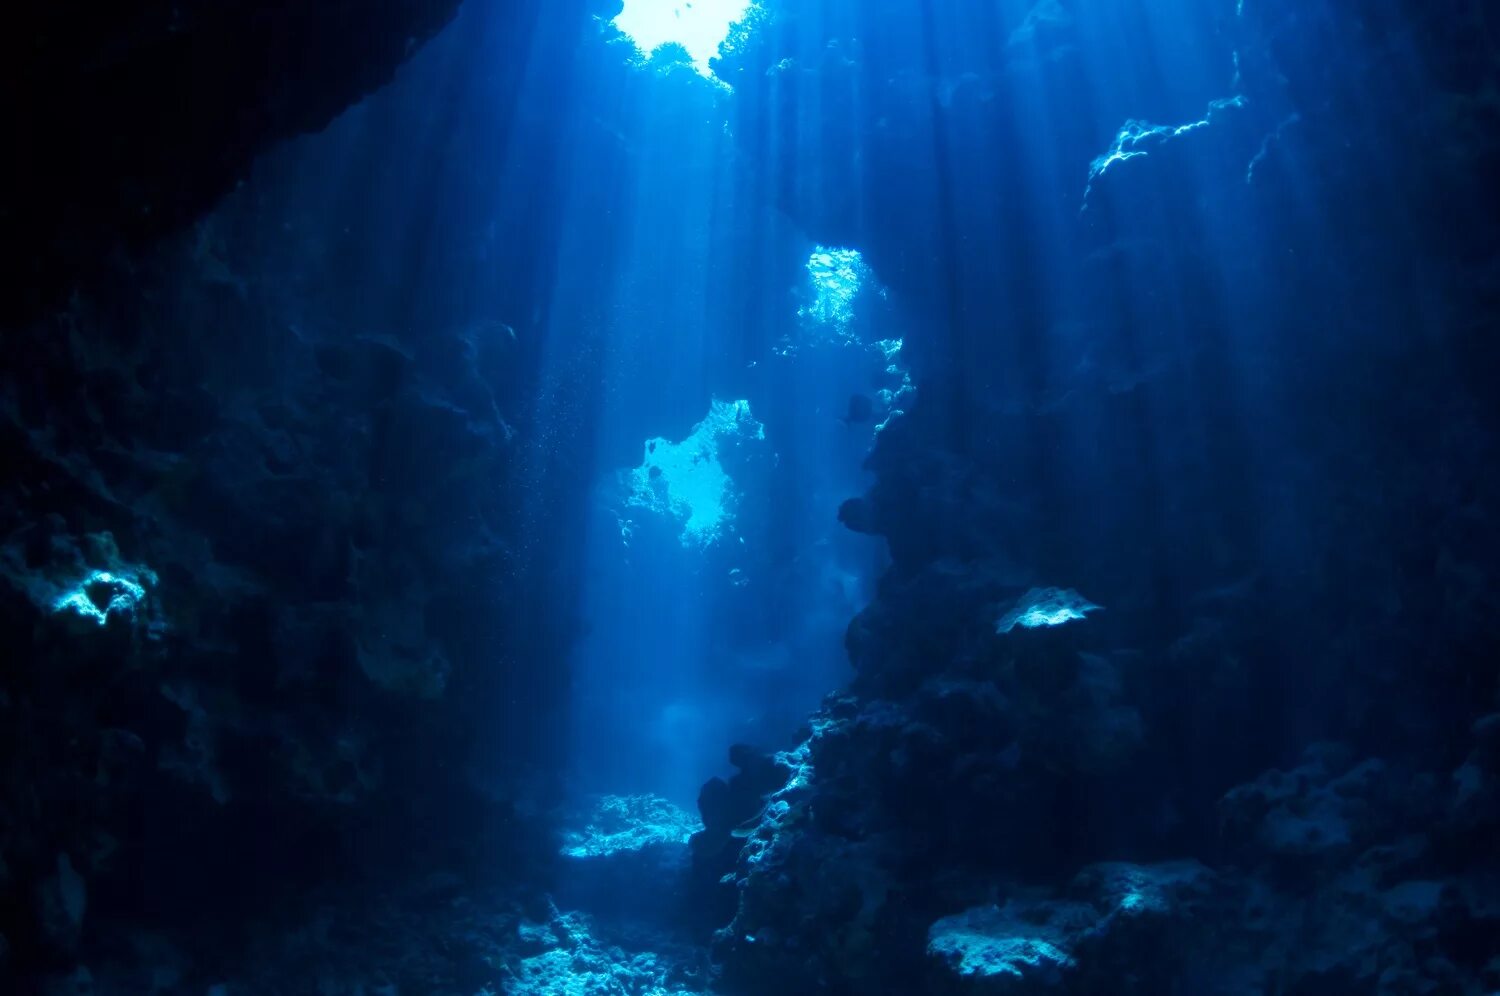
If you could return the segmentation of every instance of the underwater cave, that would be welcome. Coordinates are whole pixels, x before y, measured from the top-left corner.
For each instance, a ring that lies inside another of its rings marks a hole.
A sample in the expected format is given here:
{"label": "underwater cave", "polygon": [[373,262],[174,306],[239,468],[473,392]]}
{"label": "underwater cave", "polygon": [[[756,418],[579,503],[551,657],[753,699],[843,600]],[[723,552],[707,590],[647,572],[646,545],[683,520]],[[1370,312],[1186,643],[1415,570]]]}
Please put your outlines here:
{"label": "underwater cave", "polygon": [[1500,12],[1460,0],[394,0],[383,4],[19,1],[5,32],[0,396],[0,974],[0,994],[67,996],[1494,996],[1500,975]]}

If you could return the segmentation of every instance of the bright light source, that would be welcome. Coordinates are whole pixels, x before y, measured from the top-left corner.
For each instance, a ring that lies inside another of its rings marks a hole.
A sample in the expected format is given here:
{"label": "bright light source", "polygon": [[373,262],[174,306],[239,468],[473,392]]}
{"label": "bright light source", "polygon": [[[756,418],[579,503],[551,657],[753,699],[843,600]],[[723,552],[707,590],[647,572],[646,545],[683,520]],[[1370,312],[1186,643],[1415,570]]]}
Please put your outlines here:
{"label": "bright light source", "polygon": [[851,327],[855,314],[855,304],[861,292],[869,282],[870,270],[859,251],[854,249],[817,246],[806,264],[813,291],[813,299],[798,313],[804,318],[816,325],[831,329],[843,337],[852,337]]}
{"label": "bright light source", "polygon": [[705,547],[716,541],[734,518],[733,506],[739,496],[719,459],[720,448],[765,438],[763,425],[752,417],[748,400],[724,402],[713,399],[708,416],[696,425],[689,436],[678,444],[659,437],[647,441],[642,465],[628,472],[628,504],[680,520],[682,545]]}
{"label": "bright light source", "polygon": [[703,76],[712,76],[709,63],[728,36],[731,26],[743,19],[753,5],[753,0],[624,0],[624,7],[613,23],[620,31],[629,36],[643,54],[648,56],[664,45],[677,43],[687,51],[695,67]]}

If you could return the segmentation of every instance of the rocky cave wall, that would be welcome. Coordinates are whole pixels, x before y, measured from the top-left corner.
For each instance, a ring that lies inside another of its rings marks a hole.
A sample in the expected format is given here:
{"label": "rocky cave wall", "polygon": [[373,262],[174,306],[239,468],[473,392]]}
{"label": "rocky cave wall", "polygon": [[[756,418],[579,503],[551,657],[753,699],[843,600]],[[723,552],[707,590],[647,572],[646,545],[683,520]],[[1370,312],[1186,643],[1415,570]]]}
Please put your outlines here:
{"label": "rocky cave wall", "polygon": [[[1182,44],[1206,36],[1200,79],[1182,79],[1176,109],[1151,96],[1136,56],[1125,56],[1099,107],[1082,106],[1081,60],[1068,54],[1135,16],[1130,5],[1010,4],[985,12],[942,2],[893,13],[834,3],[817,16],[779,6],[723,71],[736,88],[737,128],[762,186],[816,236],[860,246],[921,333],[910,336],[922,386],[914,418],[884,436],[870,463],[880,481],[847,515],[891,542],[894,585],[943,560],[983,565],[1015,585],[1032,578],[1089,579],[1095,599],[1138,608],[1157,638],[1190,625],[1199,605],[1227,584],[1256,580],[1237,610],[1251,614],[1263,648],[1342,647],[1317,670],[1329,687],[1298,689],[1308,723],[1369,724],[1373,740],[1396,736],[1408,713],[1433,724],[1404,738],[1409,747],[1439,740],[1445,760],[1463,755],[1463,735],[1442,741],[1443,717],[1485,709],[1496,679],[1467,667],[1493,634],[1481,613],[1453,615],[1457,605],[1474,605],[1493,531],[1479,512],[1493,496],[1494,401],[1482,386],[1494,372],[1494,192],[1486,182],[1500,151],[1485,132],[1497,70],[1492,27],[1470,6],[1293,9],[1273,2],[1229,6],[1182,30]],[[1244,114],[1208,114],[1204,127],[1090,183],[1089,166],[1121,121],[1196,121],[1213,100],[1241,95]],[[1029,138],[1046,152],[1009,155]],[[797,171],[818,150],[822,171]],[[1224,232],[1254,233],[1227,247]]]}
{"label": "rocky cave wall", "polygon": [[[1078,4],[766,5],[770,17],[719,70],[734,86],[736,166],[815,240],[860,247],[913,326],[920,401],[879,437],[871,492],[844,507],[845,522],[888,541],[894,566],[847,639],[856,682],[813,718],[805,746],[768,761],[737,749],[742,778],[705,792],[694,920],[724,925],[715,948],[726,992],[1024,991],[1459,992],[1494,977],[1493,841],[1497,818],[1494,562],[1494,321],[1494,37],[1480,4],[1255,4],[1211,14],[1210,47],[1179,101],[1139,106],[1145,87],[1118,86],[1093,107],[1047,105],[1081,86],[1067,50],[1094,29]],[[55,977],[76,963],[173,966],[185,991],[206,990],[259,918],[294,919],[298,900],[322,887],[432,872],[547,875],[550,719],[568,676],[545,668],[573,624],[553,602],[574,582],[551,537],[587,488],[567,452],[531,436],[538,344],[502,333],[548,283],[555,198],[521,215],[492,299],[468,283],[337,292],[348,273],[421,270],[430,244],[358,225],[346,244],[318,245],[269,222],[337,201],[337,186],[299,188],[296,157],[276,160],[209,225],[183,232],[273,137],[317,126],[389,74],[453,5],[388,5],[356,21],[339,5],[311,4],[283,23],[234,5],[129,16],[93,37],[59,30],[65,10],[34,11],[12,38],[49,40],[6,65],[37,140],[7,166],[9,317],[0,446],[17,482],[4,493],[0,931],[5,972]],[[488,37],[443,35],[448,70],[492,73],[502,94],[527,70],[482,53],[510,31],[566,65],[584,8],[491,3]],[[1106,609],[1075,628],[996,634],[999,612],[1036,583],[1077,586]],[[433,215],[440,230],[488,183],[405,150],[398,169],[370,166],[359,190],[453,189]],[[1128,117],[1187,122],[1210,124],[1089,185],[1089,164]],[[452,77],[438,70],[370,113],[388,130],[440,99]],[[469,130],[449,150],[457,163],[487,142],[554,136],[538,121]],[[622,122],[603,115],[584,130],[600,164],[617,163]],[[504,777],[474,777],[475,744],[515,751]],[[1255,217],[1264,237],[1225,255],[1214,233]],[[1046,127],[1052,166],[1007,153]],[[452,904],[418,960],[454,943]],[[548,191],[549,141],[541,141],[528,190]],[[1092,363],[1062,364],[1050,351],[1096,341]],[[1375,120],[1351,149],[1340,129],[1373,106]],[[527,468],[552,471],[558,495],[536,497]],[[1163,288],[1157,305],[1121,308],[1141,285]],[[1331,927],[1308,934],[1296,912],[1311,903]],[[1178,197],[1209,173],[1207,204]],[[1243,114],[1205,110],[1240,90]],[[1128,4],[1089,6],[1131,24]],[[1172,426],[1144,447],[1142,425]],[[480,704],[524,703],[501,718]]]}
{"label": "rocky cave wall", "polygon": [[[516,99],[530,65],[555,79],[587,31],[590,4],[554,5],[540,24],[534,3],[470,3],[452,29],[424,48],[458,4],[305,4],[282,12],[235,4],[122,8],[107,20],[34,4],[11,30],[5,84],[26,138],[6,164],[6,352],[0,376],[0,449],[10,473],[0,501],[0,620],[7,648],[0,686],[0,972],[23,992],[89,964],[100,982],[148,992],[153,972],[200,992],[269,925],[293,921],[324,892],[433,872],[505,878],[555,858],[545,820],[567,670],[557,665],[569,636],[566,547],[533,539],[561,535],[582,470],[558,474],[556,502],[534,488],[539,463],[560,458],[532,430],[541,345],[527,327],[550,286],[559,187],[552,171],[559,123]],[[526,189],[498,254],[460,256],[483,241],[486,219],[469,208],[511,193],[471,168],[507,140],[527,141],[532,154],[512,181]],[[447,158],[412,138],[459,79],[488,87],[495,102],[483,120],[448,120]],[[394,188],[426,190],[426,228],[399,230],[386,197]],[[406,62],[399,85],[332,121]],[[603,147],[617,139],[603,118],[587,138]],[[328,125],[326,136],[278,145],[279,139]],[[340,144],[359,168],[329,166]]]}
{"label": "rocky cave wall", "polygon": [[[1494,88],[1500,66],[1493,26],[1474,5],[1226,3],[1181,32],[1150,34],[1138,5],[1050,3],[985,6],[940,2],[903,7],[766,5],[771,18],[724,67],[759,184],[815,236],[861,247],[915,324],[918,403],[880,435],[869,463],[876,485],[840,510],[846,525],[887,538],[895,564],[847,634],[856,680],[812,719],[805,744],[705,790],[698,863],[708,877],[732,869],[716,950],[726,992],[1140,993],[1488,992],[1500,971],[1495,904],[1493,733],[1500,699],[1493,575],[1496,529],[1495,293]],[[996,620],[1032,586],[1074,585],[1107,609],[1061,628],[997,633]],[[1107,89],[1080,76],[1118,25],[1175,50],[1170,63],[1203,66],[1161,94],[1142,53],[1116,53]],[[1122,130],[1113,152],[1150,151],[1117,170],[1106,137],[1132,118],[1169,125]]]}
{"label": "rocky cave wall", "polygon": [[[404,0],[371,8],[338,1],[268,7],[252,3],[149,2],[112,5],[107,11],[90,4],[23,2],[10,10],[0,87],[6,120],[11,122],[10,152],[0,170],[0,216],[6,227],[4,269],[10,288],[4,303],[6,317],[33,314],[80,277],[95,273],[111,251],[136,249],[200,216],[243,176],[252,159],[276,140],[323,127],[344,108],[389,80],[398,66],[453,17],[458,0]],[[513,3],[517,23],[526,24],[534,4]]]}

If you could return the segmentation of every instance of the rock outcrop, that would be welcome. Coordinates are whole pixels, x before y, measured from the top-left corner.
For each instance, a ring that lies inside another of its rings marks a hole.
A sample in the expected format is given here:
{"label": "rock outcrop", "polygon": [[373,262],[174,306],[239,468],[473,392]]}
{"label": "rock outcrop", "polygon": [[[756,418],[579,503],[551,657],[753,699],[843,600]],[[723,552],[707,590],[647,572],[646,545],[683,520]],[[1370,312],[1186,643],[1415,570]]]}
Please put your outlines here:
{"label": "rock outcrop", "polygon": [[321,128],[342,110],[389,80],[399,65],[454,15],[457,0],[404,0],[369,9],[341,2],[313,2],[272,9],[253,4],[198,2],[118,4],[104,14],[90,5],[25,1],[10,9],[0,73],[3,115],[11,125],[11,151],[0,168],[0,214],[5,232],[0,265],[8,280],[3,314],[7,318],[49,305],[82,275],[94,275],[112,250],[143,247],[201,216],[243,176],[252,159],[276,140]]}
{"label": "rock outcrop", "polygon": [[[771,794],[737,861],[735,913],[716,939],[727,992],[1487,993],[1495,983],[1494,854],[1475,843],[1496,833],[1487,750],[1500,690],[1492,569],[1499,547],[1496,411],[1485,386],[1495,375],[1495,142],[1460,137],[1489,117],[1499,58],[1484,16],[1446,5],[1225,4],[1193,60],[1163,54],[1194,32],[1117,52],[1120,24],[1142,29],[1133,5],[1043,3],[997,11],[942,2],[820,20],[804,8],[768,4],[772,24],[724,61],[745,134],[762,118],[795,122],[746,153],[784,208],[824,242],[853,245],[914,315],[915,404],[882,430],[868,464],[875,482],[838,512],[850,530],[885,537],[893,565],[847,635],[855,682],[814,716],[791,782]],[[1155,124],[1127,105],[1147,62],[1202,68],[1173,82],[1181,104]],[[1019,623],[1050,588],[1083,593],[1073,600],[1032,628]],[[1109,881],[1173,881],[1134,906]],[[1395,148],[1427,150],[1375,170]],[[817,110],[796,103],[816,86]]]}

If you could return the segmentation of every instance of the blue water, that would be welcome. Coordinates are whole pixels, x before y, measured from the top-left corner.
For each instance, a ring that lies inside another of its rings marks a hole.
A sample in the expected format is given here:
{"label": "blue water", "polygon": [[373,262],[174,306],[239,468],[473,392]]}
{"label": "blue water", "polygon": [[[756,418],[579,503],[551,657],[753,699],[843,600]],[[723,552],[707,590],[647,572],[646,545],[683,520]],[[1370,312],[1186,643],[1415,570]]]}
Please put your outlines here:
{"label": "blue water", "polygon": [[[530,36],[500,33],[485,4],[473,4],[383,92],[258,166],[253,224],[284,284],[292,319],[401,335],[413,325],[458,330],[495,356],[492,385],[517,433],[526,585],[546,602],[522,622],[563,631],[537,665],[564,673],[572,702],[552,720],[580,791],[655,791],[687,806],[730,742],[776,743],[849,674],[841,634],[884,568],[886,550],[836,524],[837,505],[869,485],[861,466],[883,412],[853,426],[841,422],[851,394],[877,395],[884,366],[865,354],[880,340],[902,341],[901,367],[951,378],[951,404],[1001,417],[954,415],[957,446],[1007,464],[1030,506],[996,542],[1022,582],[1074,581],[1173,611],[1215,583],[1297,577],[1320,509],[1302,422],[1280,400],[1317,366],[1335,374],[1351,327],[1378,343],[1389,306],[1384,294],[1318,294],[1330,281],[1379,283],[1392,261],[1326,227],[1300,157],[1319,140],[1264,46],[1270,14],[1240,15],[1229,3],[823,5],[777,15],[740,44],[784,49],[766,84],[735,89],[737,62],[689,72],[666,49],[651,62],[607,23],[574,14],[537,17]],[[739,440],[711,531],[679,540],[683,512],[632,504],[622,476],[641,466],[648,439],[687,440],[717,402],[743,403],[765,438]],[[829,317],[807,262],[820,249],[859,253],[868,283],[849,320]],[[1385,117],[1371,103],[1339,124],[1347,169],[1374,186],[1391,167]],[[298,286],[308,271],[336,282],[321,292]],[[1028,413],[1044,416],[1021,437],[1003,438]],[[1318,9],[1288,15],[1318,25]]]}
{"label": "blue water", "polygon": [[[456,969],[382,968],[390,989],[348,967],[320,992],[627,994],[1081,993],[1483,995],[1499,989],[1500,689],[1496,588],[1496,141],[1499,19],[1484,4],[1249,0],[653,0],[466,1],[452,24],[325,130],[277,146],[179,245],[163,295],[172,322],[224,338],[208,361],[191,351],[184,376],[275,435],[280,401],[323,427],[317,442],[222,443],[205,467],[239,466],[238,445],[294,465],[315,448],[361,454],[328,507],[278,499],[205,547],[265,585],[315,574],[324,514],[359,523],[317,609],[348,603],[351,661],[335,678],[267,678],[267,718],[175,671],[159,685],[195,746],[160,762],[189,772],[230,821],[244,781],[264,826],[316,796],[315,817],[244,861],[243,879],[316,883],[325,908],[400,910],[326,957],[370,947],[413,953],[454,937]],[[104,630],[150,611],[151,638],[184,630],[183,574],[128,543],[43,600]],[[354,787],[286,803],[254,761],[263,740],[300,759],[302,722],[324,731]],[[295,964],[303,915],[247,901],[220,926],[261,940],[270,966]],[[215,709],[262,739],[213,755]],[[288,626],[266,657],[294,660],[318,639]],[[188,885],[162,900],[168,924],[195,904]],[[181,517],[209,532],[211,500]],[[287,528],[266,541],[258,515]]]}
{"label": "blue water", "polygon": [[[762,197],[734,150],[731,90],[717,77],[661,61],[645,64],[638,48],[605,23],[559,17],[522,67],[502,59],[525,39],[488,37],[486,5],[477,4],[405,69],[394,87],[344,115],[326,132],[280,151],[259,166],[258,188],[273,192],[249,214],[234,204],[225,217],[266,231],[271,265],[288,268],[287,307],[301,322],[363,322],[371,334],[396,334],[415,321],[459,330],[477,349],[495,351],[493,388],[516,432],[528,583],[554,600],[522,620],[527,626],[569,628],[567,648],[536,655],[569,686],[571,703],[551,720],[576,792],[655,792],[690,808],[703,779],[722,770],[729,744],[783,742],[825,695],[849,678],[842,631],[866,601],[886,557],[878,542],[851,534],[837,522],[837,506],[869,484],[862,466],[877,427],[912,390],[898,343],[906,327],[856,246],[821,246]],[[297,287],[299,267],[334,268],[360,286],[320,298]],[[741,428],[713,428],[718,405],[739,406]],[[648,466],[660,465],[670,498],[652,499]],[[855,394],[872,407],[847,419]]]}

